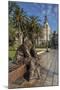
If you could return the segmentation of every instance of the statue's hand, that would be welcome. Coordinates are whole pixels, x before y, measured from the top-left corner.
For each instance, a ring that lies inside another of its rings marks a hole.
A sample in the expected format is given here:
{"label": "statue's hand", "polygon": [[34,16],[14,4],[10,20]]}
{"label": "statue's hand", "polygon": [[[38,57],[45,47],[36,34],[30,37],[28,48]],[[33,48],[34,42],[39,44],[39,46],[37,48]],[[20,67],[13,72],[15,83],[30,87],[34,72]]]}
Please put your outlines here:
{"label": "statue's hand", "polygon": [[32,58],[29,57],[25,58],[25,59],[24,63],[27,64],[31,62],[31,59]]}

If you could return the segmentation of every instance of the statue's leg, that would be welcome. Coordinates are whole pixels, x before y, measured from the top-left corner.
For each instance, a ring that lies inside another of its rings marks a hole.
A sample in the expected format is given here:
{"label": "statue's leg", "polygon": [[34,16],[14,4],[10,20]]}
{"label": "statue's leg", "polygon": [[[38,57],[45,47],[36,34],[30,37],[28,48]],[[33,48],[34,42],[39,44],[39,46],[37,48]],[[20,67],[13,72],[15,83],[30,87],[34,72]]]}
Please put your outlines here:
{"label": "statue's leg", "polygon": [[41,74],[40,76],[40,66],[38,66],[37,69],[38,78],[40,78]]}
{"label": "statue's leg", "polygon": [[30,79],[34,79],[35,77],[35,64],[32,59],[31,63],[30,74]]}

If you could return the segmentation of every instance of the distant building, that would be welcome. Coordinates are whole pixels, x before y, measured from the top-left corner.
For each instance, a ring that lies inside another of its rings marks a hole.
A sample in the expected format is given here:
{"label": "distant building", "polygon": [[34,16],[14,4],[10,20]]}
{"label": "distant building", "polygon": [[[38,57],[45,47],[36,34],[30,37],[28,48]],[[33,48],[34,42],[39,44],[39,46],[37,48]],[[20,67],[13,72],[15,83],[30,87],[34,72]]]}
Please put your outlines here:
{"label": "distant building", "polygon": [[49,41],[50,41],[52,36],[52,31],[50,26],[49,25],[48,20],[46,15],[45,17],[44,24],[42,30],[43,35],[41,39],[41,37],[36,37],[39,39],[37,40],[36,38],[36,46],[40,46],[42,43],[42,46],[44,42],[46,44],[47,39]]}
{"label": "distant building", "polygon": [[50,41],[52,33],[51,28],[49,25],[48,21],[46,16],[45,15],[45,19],[43,27],[43,40],[46,41],[46,40]]}
{"label": "distant building", "polygon": [[51,41],[52,41],[51,45],[52,43],[52,48],[56,48],[54,49],[58,48],[58,33],[55,31],[54,30]]}

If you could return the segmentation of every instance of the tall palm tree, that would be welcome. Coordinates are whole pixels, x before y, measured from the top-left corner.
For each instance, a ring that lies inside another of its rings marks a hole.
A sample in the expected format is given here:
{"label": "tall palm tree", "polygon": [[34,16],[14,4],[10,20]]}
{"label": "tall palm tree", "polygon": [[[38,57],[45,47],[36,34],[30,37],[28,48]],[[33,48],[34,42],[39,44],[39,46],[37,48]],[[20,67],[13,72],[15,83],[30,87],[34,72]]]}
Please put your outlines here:
{"label": "tall palm tree", "polygon": [[[20,8],[16,8],[16,10],[15,10],[15,14],[14,14],[14,23],[15,23],[15,26],[18,29],[18,37],[20,38],[21,34],[24,36],[25,33],[25,28],[26,28],[26,14],[23,9]],[[19,41],[21,40],[19,39]],[[23,37],[24,38],[24,37]],[[23,42],[22,43],[23,43]]]}
{"label": "tall palm tree", "polygon": [[28,33],[29,37],[31,40],[33,44],[33,48],[35,44],[35,38],[39,36],[41,37],[42,31],[42,26],[39,24],[40,22],[39,18],[35,16],[31,16],[29,22],[29,28]]}

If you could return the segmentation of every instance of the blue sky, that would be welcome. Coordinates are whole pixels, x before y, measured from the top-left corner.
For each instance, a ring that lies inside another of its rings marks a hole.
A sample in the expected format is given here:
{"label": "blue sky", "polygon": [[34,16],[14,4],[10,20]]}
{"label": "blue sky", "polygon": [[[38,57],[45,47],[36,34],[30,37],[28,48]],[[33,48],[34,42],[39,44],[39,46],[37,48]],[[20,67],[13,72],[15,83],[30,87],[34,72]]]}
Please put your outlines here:
{"label": "blue sky", "polygon": [[44,17],[46,14],[48,18],[48,22],[52,30],[53,31],[57,31],[58,23],[58,5],[56,4],[51,4],[37,3],[32,3],[22,2],[18,2],[16,3],[20,6],[19,7],[23,8],[25,12],[26,12],[28,16],[38,16],[41,21],[40,21],[43,26],[44,21]]}

